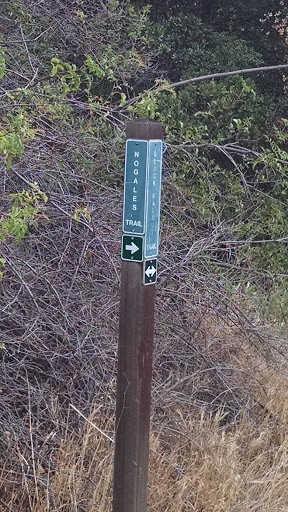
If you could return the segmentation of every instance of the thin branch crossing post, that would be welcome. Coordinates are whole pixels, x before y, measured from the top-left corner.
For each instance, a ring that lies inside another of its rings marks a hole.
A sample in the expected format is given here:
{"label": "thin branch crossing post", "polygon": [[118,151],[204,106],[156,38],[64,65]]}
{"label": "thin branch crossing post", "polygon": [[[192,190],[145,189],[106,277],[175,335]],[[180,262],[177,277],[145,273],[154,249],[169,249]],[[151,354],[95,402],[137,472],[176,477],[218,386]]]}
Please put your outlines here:
{"label": "thin branch crossing post", "polygon": [[121,254],[122,260],[120,306],[116,411],[113,501],[113,512],[147,512],[147,493],[152,367],[154,323],[155,289],[159,236],[161,174],[163,129],[161,124],[148,118],[140,118],[127,123],[126,132],[125,178],[124,183],[123,232]]}

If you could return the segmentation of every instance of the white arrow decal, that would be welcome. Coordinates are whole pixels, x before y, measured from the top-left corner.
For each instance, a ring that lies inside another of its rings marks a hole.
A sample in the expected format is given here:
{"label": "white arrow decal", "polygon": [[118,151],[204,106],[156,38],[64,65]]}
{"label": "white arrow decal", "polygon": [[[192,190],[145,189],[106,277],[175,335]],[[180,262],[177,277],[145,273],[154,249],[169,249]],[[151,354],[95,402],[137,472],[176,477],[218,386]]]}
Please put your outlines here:
{"label": "white arrow decal", "polygon": [[126,251],[130,251],[132,256],[137,250],[138,252],[139,248],[132,240],[131,245],[126,245],[125,248]]}
{"label": "white arrow decal", "polygon": [[146,274],[148,278],[153,277],[156,272],[156,270],[154,266],[149,266],[145,272],[145,274]]}

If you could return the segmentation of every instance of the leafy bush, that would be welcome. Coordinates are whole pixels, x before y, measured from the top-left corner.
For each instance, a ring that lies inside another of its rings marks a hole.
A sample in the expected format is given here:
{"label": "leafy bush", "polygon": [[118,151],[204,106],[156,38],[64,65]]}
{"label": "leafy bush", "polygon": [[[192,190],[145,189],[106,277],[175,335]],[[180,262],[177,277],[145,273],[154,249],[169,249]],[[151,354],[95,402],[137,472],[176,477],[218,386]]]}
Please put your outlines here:
{"label": "leafy bush", "polygon": [[174,81],[180,78],[209,74],[210,73],[259,66],[263,61],[262,56],[249,47],[246,42],[228,33],[217,32],[208,26],[204,24],[202,20],[192,15],[182,13],[167,20],[161,19],[159,23],[152,24],[151,33],[154,37],[159,53],[158,58],[166,76],[168,75],[170,79]]}

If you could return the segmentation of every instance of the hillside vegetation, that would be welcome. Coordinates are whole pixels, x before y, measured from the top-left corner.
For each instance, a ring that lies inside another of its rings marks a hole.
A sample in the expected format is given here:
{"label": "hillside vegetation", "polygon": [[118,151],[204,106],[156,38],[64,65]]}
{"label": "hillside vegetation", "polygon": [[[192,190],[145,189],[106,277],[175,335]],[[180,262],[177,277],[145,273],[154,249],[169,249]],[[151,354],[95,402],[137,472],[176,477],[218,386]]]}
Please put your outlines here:
{"label": "hillside vegetation", "polygon": [[287,237],[288,151],[287,76],[284,70],[207,79],[174,88],[176,82],[213,73],[287,63],[288,33],[287,8],[282,0],[236,1],[228,8],[225,0],[169,2],[66,0],[2,0],[0,8],[0,432],[0,510],[14,512],[109,512],[111,504],[118,324],[125,132],[126,121],[144,115],[160,121],[165,129],[159,270],[157,288],[150,455],[149,512],[283,512],[288,510],[287,471],[288,441],[287,422],[288,401],[287,344]]}

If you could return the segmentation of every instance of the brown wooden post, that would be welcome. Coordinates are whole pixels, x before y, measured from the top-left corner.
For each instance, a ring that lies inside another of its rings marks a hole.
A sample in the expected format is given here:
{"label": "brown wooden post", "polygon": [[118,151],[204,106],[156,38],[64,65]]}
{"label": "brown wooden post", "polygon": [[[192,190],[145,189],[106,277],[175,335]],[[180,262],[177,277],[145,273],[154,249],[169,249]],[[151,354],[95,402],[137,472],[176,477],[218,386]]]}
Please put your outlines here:
{"label": "brown wooden post", "polygon": [[[132,261],[122,261],[121,281],[120,314],[116,409],[114,473],[113,502],[113,512],[147,512],[147,492],[150,418],[153,343],[154,323],[155,283],[148,286],[143,285],[143,264]],[[127,139],[147,140],[152,139],[163,139],[163,129],[161,124],[147,118],[141,118],[127,123],[126,132]]]}

